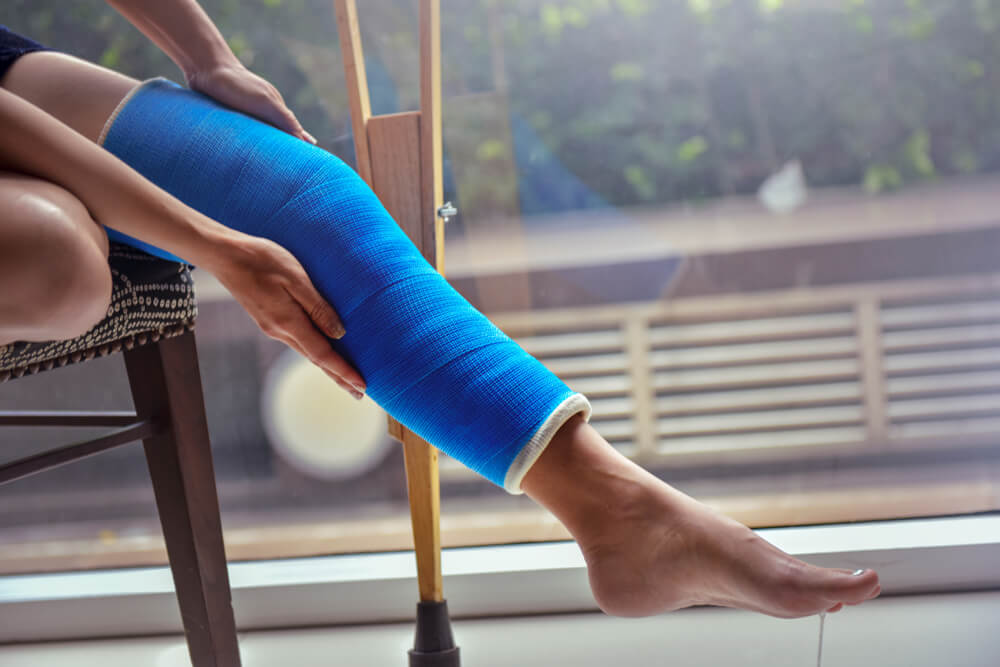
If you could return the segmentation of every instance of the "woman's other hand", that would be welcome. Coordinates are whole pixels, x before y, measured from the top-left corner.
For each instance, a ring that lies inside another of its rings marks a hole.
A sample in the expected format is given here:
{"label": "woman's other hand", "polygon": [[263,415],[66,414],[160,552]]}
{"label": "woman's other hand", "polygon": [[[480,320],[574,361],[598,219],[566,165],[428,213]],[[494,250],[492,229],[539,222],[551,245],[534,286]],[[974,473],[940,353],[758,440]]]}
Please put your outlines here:
{"label": "woman's other hand", "polygon": [[255,117],[310,143],[317,144],[316,139],[303,128],[293,113],[286,105],[281,95],[275,87],[264,79],[250,71],[234,59],[231,63],[217,65],[205,70],[196,70],[187,76],[188,86],[234,109]]}
{"label": "woman's other hand", "polygon": [[203,267],[214,274],[251,316],[265,334],[290,346],[322,369],[340,386],[359,399],[363,396],[365,384],[359,373],[333,349],[326,337],[339,338],[345,333],[339,316],[319,293],[301,265],[292,254],[280,246],[263,238],[242,235],[239,243],[216,255],[211,266]]}

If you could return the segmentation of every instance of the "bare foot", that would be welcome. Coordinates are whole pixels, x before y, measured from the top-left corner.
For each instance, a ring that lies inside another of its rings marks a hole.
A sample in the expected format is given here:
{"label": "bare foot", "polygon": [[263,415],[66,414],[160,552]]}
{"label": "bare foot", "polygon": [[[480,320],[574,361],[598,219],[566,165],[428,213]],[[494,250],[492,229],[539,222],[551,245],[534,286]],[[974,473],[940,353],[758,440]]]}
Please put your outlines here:
{"label": "bare foot", "polygon": [[869,569],[855,575],[852,571],[815,567],[789,556],[742,525],[679,492],[620,455],[581,419],[575,418],[566,424],[523,480],[524,491],[554,513],[568,528],[583,551],[595,600],[606,613],[618,616],[647,616],[699,604],[743,608],[786,619],[840,609],[845,604],[858,604],[880,593],[878,575]]}
{"label": "bare foot", "polygon": [[840,609],[843,604],[858,604],[880,593],[877,573],[868,569],[855,576],[851,571],[816,567],[793,558],[756,535],[753,531],[661,483],[661,488],[650,489],[649,497],[629,509],[628,518],[588,529],[578,540],[586,560],[592,591],[601,609],[615,616],[645,616],[699,604],[706,604],[747,609],[787,619]]}

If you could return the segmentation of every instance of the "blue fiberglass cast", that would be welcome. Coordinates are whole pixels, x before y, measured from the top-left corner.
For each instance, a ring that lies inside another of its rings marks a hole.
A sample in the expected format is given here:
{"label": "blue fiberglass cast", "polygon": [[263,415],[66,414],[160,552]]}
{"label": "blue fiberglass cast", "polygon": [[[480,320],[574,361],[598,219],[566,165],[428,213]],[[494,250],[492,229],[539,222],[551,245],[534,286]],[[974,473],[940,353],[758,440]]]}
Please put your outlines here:
{"label": "blue fiberglass cast", "polygon": [[104,130],[102,145],[154,183],[207,216],[243,232],[273,240],[292,252],[343,320],[347,334],[332,345],[359,370],[367,383],[369,395],[384,409],[418,435],[508,491],[519,493],[521,479],[558,429],[573,413],[591,414],[586,397],[574,392],[473,308],[424,259],[358,175],[334,155],[168,81],[159,78],[139,86],[121,105]]}

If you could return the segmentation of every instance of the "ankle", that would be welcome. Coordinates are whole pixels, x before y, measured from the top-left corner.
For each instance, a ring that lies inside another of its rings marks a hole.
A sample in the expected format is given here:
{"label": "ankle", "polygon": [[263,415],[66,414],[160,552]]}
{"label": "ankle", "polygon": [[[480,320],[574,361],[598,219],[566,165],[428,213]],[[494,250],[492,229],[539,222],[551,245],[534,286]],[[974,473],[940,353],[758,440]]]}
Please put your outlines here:
{"label": "ankle", "polygon": [[646,513],[656,494],[653,486],[663,484],[618,452],[580,417],[574,417],[562,427],[525,477],[522,487],[528,495],[552,512],[579,542],[607,534],[609,529],[633,521]]}

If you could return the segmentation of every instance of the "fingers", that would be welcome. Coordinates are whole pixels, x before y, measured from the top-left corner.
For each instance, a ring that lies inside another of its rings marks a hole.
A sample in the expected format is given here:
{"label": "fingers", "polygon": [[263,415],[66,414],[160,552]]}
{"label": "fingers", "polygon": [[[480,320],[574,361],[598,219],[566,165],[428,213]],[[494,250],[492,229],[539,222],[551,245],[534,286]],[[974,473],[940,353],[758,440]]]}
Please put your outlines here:
{"label": "fingers", "polygon": [[315,145],[317,141],[314,137],[303,128],[294,114],[284,103],[279,94],[278,100],[274,109],[274,113],[277,117],[273,124],[296,137]]}
{"label": "fingers", "polygon": [[324,369],[322,369],[335,383],[357,400],[361,400],[364,396],[364,394],[353,387],[340,377]]}
{"label": "fingers", "polygon": [[314,145],[317,143],[316,139],[303,128],[294,114],[288,107],[279,91],[270,82],[240,65],[229,65],[189,74],[187,78],[190,87],[212,97],[237,110],[253,116]]}
{"label": "fingers", "polygon": [[312,144],[317,144],[317,140],[303,128],[295,115],[286,105],[283,98],[277,89],[268,83],[268,95],[270,106],[269,121],[274,125],[295,136]]}
{"label": "fingers", "polygon": [[292,111],[285,106],[282,100],[280,110],[283,116],[282,128],[291,134],[316,146],[317,141],[313,136],[304,129]]}
{"label": "fingers", "polygon": [[[288,294],[295,303],[287,305],[282,314],[271,314],[265,319],[259,320],[262,331],[269,336],[287,344],[322,370],[341,387],[357,399],[361,400],[367,385],[358,372],[334,350],[326,336],[317,327],[303,309],[305,307],[294,295]],[[337,337],[343,335],[343,328],[333,309],[323,302],[329,313],[323,317],[329,318],[332,313],[332,320],[327,319],[327,328],[335,332],[335,326],[341,327]]]}
{"label": "fingers", "polygon": [[[287,344],[318,367],[339,386],[358,400],[364,397],[364,384],[359,375],[342,359],[334,352],[325,338],[316,333],[321,345],[325,346],[326,350],[319,350],[317,355],[316,340],[305,343],[301,342],[301,338],[309,338],[303,335],[300,326],[296,331],[298,338],[294,335],[274,336]],[[303,321],[306,326],[312,327],[303,315]]]}
{"label": "fingers", "polygon": [[346,331],[337,313],[308,281],[308,277],[304,277],[306,284],[301,285],[299,293],[292,295],[295,300],[299,302],[311,321],[326,335],[335,339],[341,338]]}
{"label": "fingers", "polygon": [[[291,317],[285,325],[286,332],[302,354],[329,374],[341,379],[353,387],[356,392],[363,393],[366,388],[366,384],[357,371],[333,349],[327,339],[306,315],[305,311],[300,311],[297,315]],[[327,307],[332,313],[332,308]]]}
{"label": "fingers", "polygon": [[216,268],[215,274],[254,319],[265,334],[290,346],[323,370],[342,387],[360,400],[367,386],[360,374],[334,350],[329,339],[343,337],[345,329],[337,313],[315,288],[306,272],[290,252],[271,241],[255,237],[246,237],[240,247],[242,251],[229,258],[235,261],[220,263]]}
{"label": "fingers", "polygon": [[345,360],[333,350],[326,338],[322,336],[313,328],[311,334],[306,332],[303,336],[305,340],[300,343],[306,351],[311,360],[326,371],[344,380],[360,393],[365,392],[366,384],[358,372]]}

